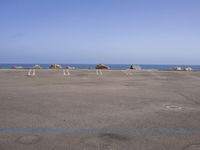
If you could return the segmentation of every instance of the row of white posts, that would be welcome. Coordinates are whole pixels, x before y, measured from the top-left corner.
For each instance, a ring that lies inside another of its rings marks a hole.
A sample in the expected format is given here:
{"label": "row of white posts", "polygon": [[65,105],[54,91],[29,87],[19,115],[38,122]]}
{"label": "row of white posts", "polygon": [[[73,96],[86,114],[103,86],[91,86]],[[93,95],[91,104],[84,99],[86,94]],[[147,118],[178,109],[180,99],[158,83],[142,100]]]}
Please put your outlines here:
{"label": "row of white posts", "polygon": [[29,69],[28,74],[26,75],[31,76],[35,76],[35,69]]}
{"label": "row of white posts", "polygon": [[96,75],[103,75],[102,71],[99,69],[96,70]]}
{"label": "row of white posts", "polygon": [[70,76],[71,75],[68,69],[64,70],[66,69],[63,69],[63,75],[66,76]]}
{"label": "row of white posts", "polygon": [[[36,69],[29,69],[27,76],[35,76],[36,75],[35,70]],[[67,70],[63,69],[63,75],[66,76],[70,76],[71,75],[68,69]]]}
{"label": "row of white posts", "polygon": [[[29,69],[27,76],[35,76],[36,75],[35,70],[36,69]],[[64,70],[66,69],[63,69],[63,75],[66,76],[70,76],[71,75],[68,69]],[[102,71],[99,69],[96,70],[96,75],[103,75]]]}

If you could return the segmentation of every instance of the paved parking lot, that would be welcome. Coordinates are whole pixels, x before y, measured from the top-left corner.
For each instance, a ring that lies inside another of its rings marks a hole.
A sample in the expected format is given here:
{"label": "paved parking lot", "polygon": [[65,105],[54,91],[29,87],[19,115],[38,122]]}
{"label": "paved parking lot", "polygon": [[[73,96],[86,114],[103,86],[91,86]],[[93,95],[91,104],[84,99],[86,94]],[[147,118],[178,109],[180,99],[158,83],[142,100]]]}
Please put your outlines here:
{"label": "paved parking lot", "polygon": [[35,76],[28,76],[28,70],[0,70],[0,150],[36,150],[40,149],[45,150],[130,150],[200,150],[200,72],[151,71],[109,70],[53,70],[47,69],[45,70],[35,70]]}

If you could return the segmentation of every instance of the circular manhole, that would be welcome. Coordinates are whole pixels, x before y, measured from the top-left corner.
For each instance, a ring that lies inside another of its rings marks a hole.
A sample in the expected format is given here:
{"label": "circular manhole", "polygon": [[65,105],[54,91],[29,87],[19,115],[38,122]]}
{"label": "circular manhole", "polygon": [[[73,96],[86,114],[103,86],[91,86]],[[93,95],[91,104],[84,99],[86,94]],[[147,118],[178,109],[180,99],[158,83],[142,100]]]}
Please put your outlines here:
{"label": "circular manhole", "polygon": [[39,142],[41,139],[41,137],[36,135],[24,135],[26,136],[22,136],[17,139],[16,142],[22,144],[27,145],[31,144],[35,144]]}
{"label": "circular manhole", "polygon": [[185,150],[200,150],[200,143],[196,144],[189,145],[182,149]]}
{"label": "circular manhole", "polygon": [[183,109],[183,107],[177,106],[176,106],[172,105],[174,106],[168,105],[165,107],[168,109],[175,110],[179,110]]}

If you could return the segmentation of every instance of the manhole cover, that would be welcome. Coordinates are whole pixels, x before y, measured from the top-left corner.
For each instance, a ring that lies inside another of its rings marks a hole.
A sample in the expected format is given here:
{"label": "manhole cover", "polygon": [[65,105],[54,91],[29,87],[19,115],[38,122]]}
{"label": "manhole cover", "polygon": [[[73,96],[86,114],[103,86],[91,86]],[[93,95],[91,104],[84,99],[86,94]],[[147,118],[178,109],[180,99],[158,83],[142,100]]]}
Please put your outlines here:
{"label": "manhole cover", "polygon": [[35,144],[39,142],[41,138],[42,137],[35,135],[25,135],[27,136],[22,136],[17,139],[16,142],[22,144],[28,145],[31,144]]}
{"label": "manhole cover", "polygon": [[200,143],[196,144],[194,144],[186,146],[183,150],[200,150]]}
{"label": "manhole cover", "polygon": [[169,106],[169,105],[165,107],[168,109],[175,110],[179,110],[183,109],[183,107],[177,106]]}

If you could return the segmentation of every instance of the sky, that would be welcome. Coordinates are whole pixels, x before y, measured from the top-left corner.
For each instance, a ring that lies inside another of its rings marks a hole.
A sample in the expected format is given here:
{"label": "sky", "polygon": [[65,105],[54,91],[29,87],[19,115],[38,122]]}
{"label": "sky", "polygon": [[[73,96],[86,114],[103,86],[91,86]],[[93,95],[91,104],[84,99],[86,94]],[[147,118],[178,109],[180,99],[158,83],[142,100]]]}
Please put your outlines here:
{"label": "sky", "polygon": [[200,64],[200,0],[0,0],[0,63],[64,63],[87,64],[95,63],[118,64]]}

